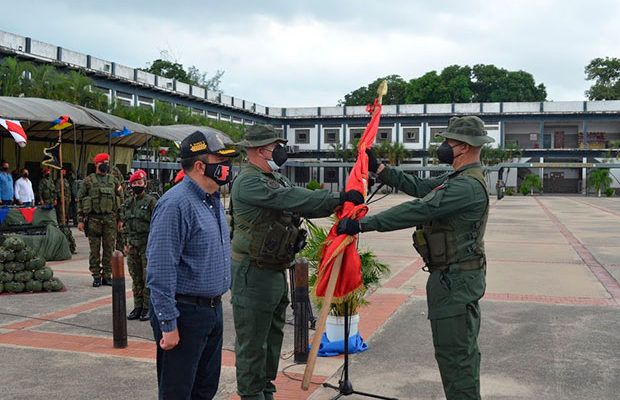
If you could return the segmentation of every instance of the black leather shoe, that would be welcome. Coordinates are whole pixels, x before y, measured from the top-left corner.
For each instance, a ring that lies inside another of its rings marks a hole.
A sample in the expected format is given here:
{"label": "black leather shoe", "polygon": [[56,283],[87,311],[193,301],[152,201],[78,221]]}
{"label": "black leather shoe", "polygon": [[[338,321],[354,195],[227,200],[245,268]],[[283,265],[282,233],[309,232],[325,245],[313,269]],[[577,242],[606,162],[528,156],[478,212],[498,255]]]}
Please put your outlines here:
{"label": "black leather shoe", "polygon": [[101,286],[101,278],[97,277],[95,277],[94,279],[93,277],[93,281],[92,285],[93,287],[97,287]]}
{"label": "black leather shoe", "polygon": [[140,321],[146,321],[150,320],[150,308],[143,308],[140,317]]}
{"label": "black leather shoe", "polygon": [[101,284],[107,286],[112,286],[112,279],[110,278],[102,278]]}
{"label": "black leather shoe", "polygon": [[128,314],[127,319],[130,320],[136,320],[140,318],[143,312],[143,309],[141,308],[135,308]]}

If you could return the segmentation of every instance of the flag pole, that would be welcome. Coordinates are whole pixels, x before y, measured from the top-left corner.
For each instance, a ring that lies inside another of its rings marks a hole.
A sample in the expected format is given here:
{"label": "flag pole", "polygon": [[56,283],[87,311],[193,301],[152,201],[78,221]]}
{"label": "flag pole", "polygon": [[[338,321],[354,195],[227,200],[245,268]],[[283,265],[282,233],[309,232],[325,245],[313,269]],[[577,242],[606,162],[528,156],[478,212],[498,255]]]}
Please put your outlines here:
{"label": "flag pole", "polygon": [[[336,285],[341,268],[344,251],[344,246],[342,251],[338,254],[331,270],[329,279],[324,298],[320,316],[316,326],[316,329],[314,334],[310,352],[305,369],[301,387],[304,392],[308,390],[314,370],[322,337],[325,330],[326,321],[328,316]],[[378,103],[382,104],[382,98],[387,92],[387,82],[383,81],[379,86],[377,90],[378,99]],[[376,108],[373,113],[373,118],[379,110]],[[351,243],[353,238],[348,236],[347,240]],[[348,346],[348,342],[343,345]],[[360,141],[360,146],[363,144]]]}
{"label": "flag pole", "polygon": [[59,173],[60,177],[59,179],[60,183],[61,205],[60,217],[61,225],[65,225],[65,205],[64,182],[64,178],[62,172],[63,168],[62,145],[62,129],[59,129],[59,135],[58,139],[59,145],[59,159],[60,169]]}

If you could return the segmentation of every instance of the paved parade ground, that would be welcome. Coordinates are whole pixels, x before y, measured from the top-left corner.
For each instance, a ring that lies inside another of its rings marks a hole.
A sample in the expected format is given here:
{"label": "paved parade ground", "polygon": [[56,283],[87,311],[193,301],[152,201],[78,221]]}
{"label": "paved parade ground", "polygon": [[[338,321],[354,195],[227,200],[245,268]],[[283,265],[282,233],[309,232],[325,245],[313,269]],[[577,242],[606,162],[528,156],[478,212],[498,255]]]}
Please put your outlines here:
{"label": "paved parade ground", "polygon": [[[481,302],[482,318],[480,345],[482,353],[481,390],[484,399],[617,399],[620,387],[620,202],[617,198],[516,196],[491,201],[492,206],[486,236],[488,265],[486,294]],[[156,350],[148,322],[128,321],[129,347],[118,350],[112,347],[111,287],[92,288],[88,266],[87,239],[75,230],[79,253],[70,261],[49,263],[66,285],[67,291],[57,293],[6,295],[0,297],[0,399],[153,399],[157,397],[154,355]],[[439,373],[434,359],[429,322],[426,318],[425,283],[427,275],[411,246],[411,229],[389,233],[364,233],[361,246],[370,248],[393,269],[391,274],[369,298],[370,304],[361,310],[360,332],[370,347],[366,352],[352,356],[351,377],[355,389],[405,399],[443,399]],[[298,381],[305,366],[292,364],[293,326],[287,325],[279,378],[277,399],[331,399],[336,392],[313,385],[310,392],[301,392]],[[235,399],[234,360],[234,332],[228,295],[224,304],[225,322],[223,368],[218,399]],[[319,358],[313,383],[337,382],[343,358]],[[407,196],[392,195],[370,206],[373,213],[407,200]],[[128,311],[132,308],[130,279],[127,273]]]}

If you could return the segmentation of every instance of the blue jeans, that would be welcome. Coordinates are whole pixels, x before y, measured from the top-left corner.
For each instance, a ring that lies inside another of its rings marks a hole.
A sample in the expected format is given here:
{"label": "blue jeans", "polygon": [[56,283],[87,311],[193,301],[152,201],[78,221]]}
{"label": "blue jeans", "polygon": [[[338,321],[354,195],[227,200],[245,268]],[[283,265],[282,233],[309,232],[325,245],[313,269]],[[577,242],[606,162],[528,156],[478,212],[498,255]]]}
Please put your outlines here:
{"label": "blue jeans", "polygon": [[27,207],[31,207],[32,203],[33,202],[24,202],[23,201],[22,206]]}
{"label": "blue jeans", "polygon": [[223,335],[223,326],[222,307],[221,303],[213,307],[177,302],[177,308],[180,313],[177,322],[180,340],[177,346],[165,352],[159,345],[162,335],[156,313],[152,311],[151,324],[157,344],[157,371],[160,400],[178,399],[180,400],[213,399],[218,389],[221,368]]}

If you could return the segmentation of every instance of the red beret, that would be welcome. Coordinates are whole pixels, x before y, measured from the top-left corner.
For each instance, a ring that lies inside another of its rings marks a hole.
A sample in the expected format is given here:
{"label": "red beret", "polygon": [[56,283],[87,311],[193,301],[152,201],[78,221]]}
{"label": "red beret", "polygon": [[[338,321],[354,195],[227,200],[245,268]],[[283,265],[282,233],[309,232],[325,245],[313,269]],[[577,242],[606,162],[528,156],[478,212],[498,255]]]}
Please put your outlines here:
{"label": "red beret", "polygon": [[136,170],[130,177],[129,182],[130,184],[134,182],[135,181],[146,178],[147,175],[145,171],[141,170]]}
{"label": "red beret", "polygon": [[184,179],[185,174],[184,170],[180,170],[176,175],[174,179],[174,182],[175,184],[179,182]]}
{"label": "red beret", "polygon": [[109,161],[109,155],[106,153],[98,153],[94,158],[94,162],[95,164],[102,163],[105,161]]}

